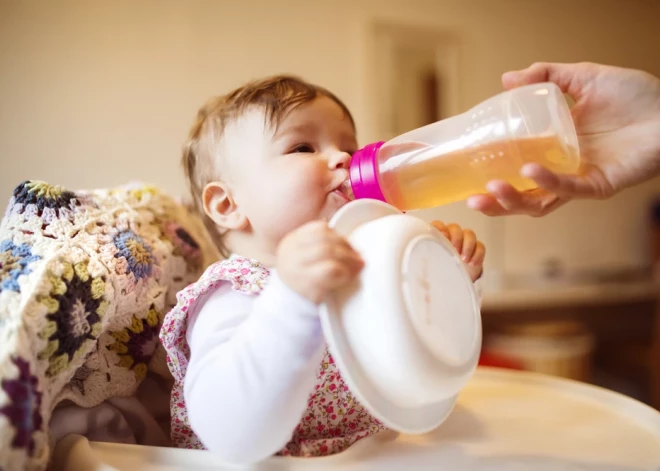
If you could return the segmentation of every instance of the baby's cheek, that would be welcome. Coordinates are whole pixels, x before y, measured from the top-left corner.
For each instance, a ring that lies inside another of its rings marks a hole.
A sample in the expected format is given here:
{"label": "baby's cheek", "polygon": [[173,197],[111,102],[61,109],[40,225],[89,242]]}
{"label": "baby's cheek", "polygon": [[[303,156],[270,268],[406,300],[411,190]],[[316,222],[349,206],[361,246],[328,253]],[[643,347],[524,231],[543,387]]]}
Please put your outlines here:
{"label": "baby's cheek", "polygon": [[270,214],[271,224],[279,228],[281,232],[287,233],[308,222],[318,219],[319,214],[324,202],[324,198],[319,197],[324,193],[316,188],[316,191],[309,181],[303,179],[298,181],[290,181],[288,185],[281,186],[278,192],[270,196],[271,200],[265,202],[269,209]]}
{"label": "baby's cheek", "polygon": [[289,212],[296,214],[298,219],[303,223],[317,219],[325,201],[325,195],[323,191],[319,190],[317,186],[311,185],[309,181],[306,181],[297,183],[295,188],[289,193],[286,204]]}
{"label": "baby's cheek", "polygon": [[324,201],[326,193],[325,189],[327,183],[313,166],[309,166],[303,172],[302,170],[291,176],[287,181],[282,190],[286,195],[286,199],[288,203],[293,205],[291,209],[303,209],[306,207],[312,207]]}

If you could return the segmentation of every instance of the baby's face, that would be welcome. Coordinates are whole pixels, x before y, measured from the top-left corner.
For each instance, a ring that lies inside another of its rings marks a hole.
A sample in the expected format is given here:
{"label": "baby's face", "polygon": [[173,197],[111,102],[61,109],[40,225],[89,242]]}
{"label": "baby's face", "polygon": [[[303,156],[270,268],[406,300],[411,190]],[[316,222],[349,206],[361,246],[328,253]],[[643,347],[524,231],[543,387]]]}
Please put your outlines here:
{"label": "baby's face", "polygon": [[231,167],[231,190],[239,210],[248,218],[252,230],[257,237],[275,247],[286,234],[306,223],[314,220],[331,218],[338,209],[349,201],[339,187],[348,179],[348,167],[351,155],[357,148],[355,131],[350,119],[334,101],[321,95],[313,101],[305,104],[288,114],[277,130],[271,129],[265,122],[263,110],[252,109],[225,130],[224,140],[226,160]]}

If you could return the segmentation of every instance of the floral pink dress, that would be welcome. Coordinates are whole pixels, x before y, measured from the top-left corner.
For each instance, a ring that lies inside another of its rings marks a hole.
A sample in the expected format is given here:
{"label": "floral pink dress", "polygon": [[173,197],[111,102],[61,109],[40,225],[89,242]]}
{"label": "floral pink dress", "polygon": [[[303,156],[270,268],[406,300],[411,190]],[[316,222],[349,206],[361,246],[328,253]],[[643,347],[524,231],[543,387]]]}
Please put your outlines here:
{"label": "floral pink dress", "polygon": [[[190,351],[186,341],[186,318],[197,299],[224,283],[231,283],[234,290],[249,295],[258,295],[264,287],[270,275],[268,269],[255,261],[239,257],[233,257],[209,267],[199,281],[179,292],[177,296],[178,303],[165,317],[160,337],[167,353],[167,364],[175,380],[171,401],[171,434],[173,442],[179,447],[203,449],[204,447],[190,427],[183,395],[183,384],[190,355]],[[307,409],[300,423],[292,433],[292,438],[278,455],[307,456],[321,456],[341,452],[360,439],[386,429],[379,421],[371,416],[363,406],[358,403],[342,379],[331,355],[327,350],[317,372],[317,382],[310,396]]]}

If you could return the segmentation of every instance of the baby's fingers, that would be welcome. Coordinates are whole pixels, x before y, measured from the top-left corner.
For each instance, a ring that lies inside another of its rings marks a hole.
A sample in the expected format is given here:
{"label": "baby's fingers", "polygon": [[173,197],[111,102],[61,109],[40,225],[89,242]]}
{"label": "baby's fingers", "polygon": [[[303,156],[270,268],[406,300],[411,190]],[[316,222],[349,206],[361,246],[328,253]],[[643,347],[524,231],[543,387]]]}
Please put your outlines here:
{"label": "baby's fingers", "polygon": [[484,245],[481,241],[477,241],[473,254],[471,258],[468,263],[472,266],[478,266],[484,263],[486,250]]}
{"label": "baby's fingers", "polygon": [[447,226],[447,230],[449,234],[449,239],[452,244],[456,250],[459,254],[462,252],[463,240],[464,236],[462,228],[456,224],[451,224]]}
{"label": "baby's fingers", "polygon": [[360,254],[347,244],[333,244],[328,247],[321,248],[315,260],[319,262],[332,261],[344,266],[352,272],[362,269],[364,262]]}
{"label": "baby's fingers", "polygon": [[432,226],[440,232],[448,239],[450,238],[450,235],[448,230],[446,226],[443,222],[439,221],[432,221]]}
{"label": "baby's fingers", "polygon": [[463,233],[463,239],[462,248],[460,252],[459,252],[463,261],[467,263],[471,261],[473,257],[475,250],[477,246],[477,239],[475,233],[471,230],[465,230]]}

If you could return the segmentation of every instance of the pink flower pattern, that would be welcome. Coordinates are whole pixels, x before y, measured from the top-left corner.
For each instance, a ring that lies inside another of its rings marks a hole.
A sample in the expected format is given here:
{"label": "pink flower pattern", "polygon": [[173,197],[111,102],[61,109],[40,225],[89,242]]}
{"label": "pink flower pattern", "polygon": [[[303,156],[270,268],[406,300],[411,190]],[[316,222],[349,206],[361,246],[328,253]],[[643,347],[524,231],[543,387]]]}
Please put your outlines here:
{"label": "pink flower pattern", "polygon": [[[301,421],[293,431],[291,441],[277,454],[284,456],[301,456],[305,457],[330,455],[344,450],[360,439],[386,429],[354,397],[341,377],[332,357],[327,349],[317,373],[317,382],[308,402],[308,407]],[[213,264],[208,268],[199,281],[189,286],[177,294],[177,304],[165,317],[160,337],[167,353],[167,364],[175,380],[171,398],[171,434],[173,442],[181,448],[204,449],[203,445],[193,432],[188,421],[183,393],[183,383],[187,368],[190,352],[186,340],[186,318],[195,301],[222,283],[229,282],[235,290],[248,295],[258,295],[265,286],[270,275],[268,269],[256,261],[234,256],[230,259]]]}

